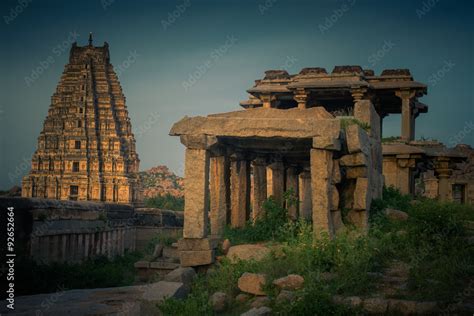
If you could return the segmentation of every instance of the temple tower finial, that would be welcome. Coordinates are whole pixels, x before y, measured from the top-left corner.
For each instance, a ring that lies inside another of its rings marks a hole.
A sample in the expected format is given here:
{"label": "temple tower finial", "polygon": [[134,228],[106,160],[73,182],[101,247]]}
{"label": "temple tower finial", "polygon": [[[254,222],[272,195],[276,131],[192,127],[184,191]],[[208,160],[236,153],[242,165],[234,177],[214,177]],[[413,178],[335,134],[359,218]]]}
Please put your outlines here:
{"label": "temple tower finial", "polygon": [[90,32],[89,35],[89,46],[92,46],[92,40],[93,42],[92,36],[92,32]]}

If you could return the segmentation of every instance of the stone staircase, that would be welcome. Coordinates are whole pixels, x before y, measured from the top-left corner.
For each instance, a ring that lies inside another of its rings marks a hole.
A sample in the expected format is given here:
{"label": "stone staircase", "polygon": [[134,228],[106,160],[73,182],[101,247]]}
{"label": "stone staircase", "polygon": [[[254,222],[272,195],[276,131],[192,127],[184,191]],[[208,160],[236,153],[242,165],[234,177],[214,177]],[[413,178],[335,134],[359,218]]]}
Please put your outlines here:
{"label": "stone staircase", "polygon": [[180,261],[178,248],[176,243],[172,243],[174,244],[168,246],[160,244],[156,245],[152,256],[143,260],[136,262],[134,265],[137,270],[138,278],[140,282],[146,282],[152,279],[157,280],[162,280],[165,275],[174,270],[180,267]]}

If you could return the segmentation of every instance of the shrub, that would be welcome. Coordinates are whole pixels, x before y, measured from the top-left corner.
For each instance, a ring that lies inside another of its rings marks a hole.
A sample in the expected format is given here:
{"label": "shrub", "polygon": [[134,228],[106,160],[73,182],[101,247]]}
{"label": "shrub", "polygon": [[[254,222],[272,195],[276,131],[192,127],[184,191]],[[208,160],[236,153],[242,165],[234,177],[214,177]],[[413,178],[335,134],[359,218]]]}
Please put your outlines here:
{"label": "shrub", "polygon": [[145,200],[145,204],[147,207],[163,209],[177,211],[184,211],[184,198],[182,197],[177,197],[167,193],[168,194],[156,196],[152,198],[149,198]]}

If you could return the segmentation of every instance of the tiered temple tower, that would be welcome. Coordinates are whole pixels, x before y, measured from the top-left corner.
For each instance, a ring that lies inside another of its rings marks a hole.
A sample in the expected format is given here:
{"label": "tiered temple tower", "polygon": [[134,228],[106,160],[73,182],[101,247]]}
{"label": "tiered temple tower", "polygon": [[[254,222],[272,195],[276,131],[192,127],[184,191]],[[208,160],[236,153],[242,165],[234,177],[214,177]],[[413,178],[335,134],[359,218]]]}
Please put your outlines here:
{"label": "tiered temple tower", "polygon": [[109,50],[107,42],[101,47],[92,46],[92,36],[89,36],[89,45],[79,48],[75,42],[70,51],[69,62],[66,66],[56,90],[52,97],[50,107],[38,140],[38,147],[32,158],[32,167],[30,173],[23,178],[22,193],[23,197],[33,197],[66,200],[78,200],[101,201],[130,204],[138,202],[141,198],[138,173],[139,159],[135,149],[135,141],[122,90],[116,74],[109,60]]}

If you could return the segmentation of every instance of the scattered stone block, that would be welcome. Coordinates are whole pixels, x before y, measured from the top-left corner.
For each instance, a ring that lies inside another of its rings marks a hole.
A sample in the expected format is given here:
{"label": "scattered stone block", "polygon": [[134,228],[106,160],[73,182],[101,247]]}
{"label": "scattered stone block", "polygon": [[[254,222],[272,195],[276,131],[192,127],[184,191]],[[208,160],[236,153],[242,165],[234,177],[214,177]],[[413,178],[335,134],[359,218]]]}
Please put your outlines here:
{"label": "scattered stone block", "polygon": [[265,306],[263,307],[257,308],[253,308],[246,312],[240,315],[243,316],[264,316],[271,315],[272,312],[271,308]]}
{"label": "scattered stone block", "polygon": [[278,295],[276,298],[276,302],[280,304],[287,303],[294,301],[295,297],[295,296],[294,292],[286,290],[282,290]]}
{"label": "scattered stone block", "polygon": [[407,213],[402,211],[390,208],[388,208],[384,210],[384,212],[387,218],[394,221],[404,221],[408,220],[409,216]]}
{"label": "scattered stone block", "polygon": [[145,268],[149,268],[150,264],[150,262],[148,261],[138,261],[134,263],[134,267],[138,269]]}
{"label": "scattered stone block", "polygon": [[235,299],[237,302],[242,304],[246,302],[250,299],[250,295],[243,293],[241,293],[237,295]]}
{"label": "scattered stone block", "polygon": [[360,166],[367,166],[368,164],[368,159],[367,157],[364,153],[361,152],[347,155],[341,157],[339,161],[341,166],[347,166],[351,167]]}
{"label": "scattered stone block", "polygon": [[186,267],[188,267],[204,265],[210,264],[214,262],[215,256],[214,250],[206,250],[202,251],[182,251],[180,252],[180,256],[181,266]]}
{"label": "scattered stone block", "polygon": [[291,275],[274,280],[272,284],[276,286],[276,287],[280,289],[291,290],[296,290],[302,288],[304,283],[304,279],[302,276],[295,274],[289,274]]}
{"label": "scattered stone block", "polygon": [[250,307],[255,308],[264,307],[262,306],[267,306],[269,305],[271,301],[270,300],[267,296],[261,296],[255,298],[250,305]]}
{"label": "scattered stone block", "polygon": [[313,138],[313,148],[329,150],[340,151],[341,149],[341,143],[339,139],[337,138],[332,137],[328,136],[317,136]]}
{"label": "scattered stone block", "polygon": [[267,247],[263,245],[255,244],[245,244],[241,245],[231,246],[228,251],[227,256],[233,264],[239,260],[251,260],[260,261],[265,257],[270,254],[271,250]]}
{"label": "scattered stone block", "polygon": [[361,127],[356,124],[350,125],[346,128],[346,137],[347,145],[349,153],[364,152],[367,156],[370,152],[370,142],[369,138],[367,134]]}
{"label": "scattered stone block", "polygon": [[364,310],[370,313],[379,314],[384,314],[387,312],[388,304],[387,300],[379,298],[366,298],[368,299],[364,299],[362,305]]}
{"label": "scattered stone block", "polygon": [[337,160],[333,160],[333,164],[332,179],[332,184],[336,184],[341,182],[341,172],[340,163],[338,159]]}
{"label": "scattered stone block", "polygon": [[388,302],[388,313],[392,313],[394,314],[401,313],[405,315],[411,315],[416,314],[416,301],[403,300],[393,299],[389,299]]}
{"label": "scattered stone block", "polygon": [[245,272],[239,279],[238,282],[238,286],[241,291],[244,292],[256,295],[265,295],[265,293],[262,289],[266,282],[266,278],[265,275],[261,274],[249,273]]}
{"label": "scattered stone block", "polygon": [[[150,262],[149,267],[151,269],[169,270],[173,270],[179,267],[179,264],[171,262],[161,261],[153,261],[155,262]],[[179,282],[177,281],[172,281],[175,282]]]}
{"label": "scattered stone block", "polygon": [[165,274],[164,280],[170,282],[180,282],[189,287],[191,285],[193,281],[196,277],[196,273],[194,269],[190,267],[181,267],[172,271],[166,275]]}
{"label": "scattered stone block", "polygon": [[225,239],[222,244],[222,247],[223,253],[227,255],[229,250],[231,247],[231,241],[230,243],[229,239]]}
{"label": "scattered stone block", "polygon": [[215,293],[211,295],[210,300],[209,300],[212,307],[215,312],[222,312],[226,309],[227,305],[227,294],[222,292],[215,292]]}
{"label": "scattered stone block", "polygon": [[368,226],[368,212],[364,210],[350,210],[347,215],[347,218],[349,222],[360,228],[367,228]]}
{"label": "scattered stone block", "polygon": [[153,258],[156,258],[154,259],[161,257],[163,249],[164,248],[162,244],[156,244],[153,253]]}

